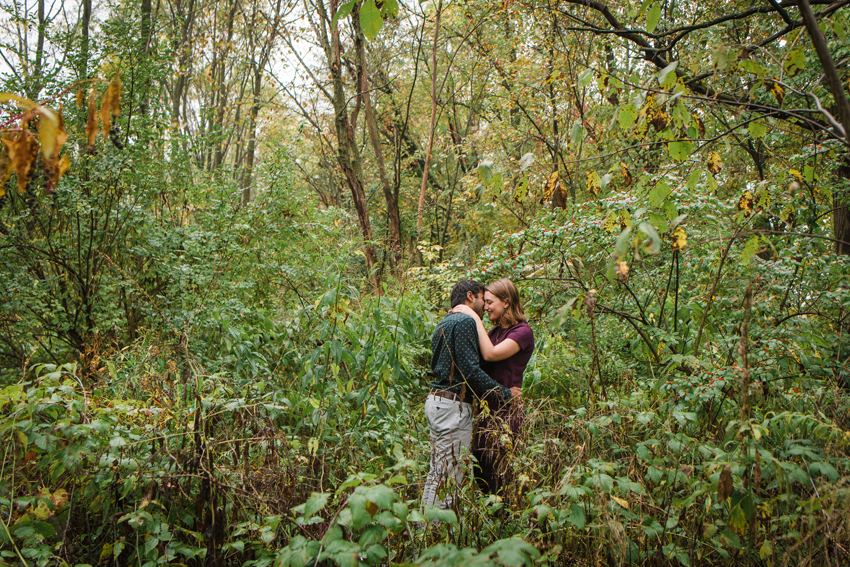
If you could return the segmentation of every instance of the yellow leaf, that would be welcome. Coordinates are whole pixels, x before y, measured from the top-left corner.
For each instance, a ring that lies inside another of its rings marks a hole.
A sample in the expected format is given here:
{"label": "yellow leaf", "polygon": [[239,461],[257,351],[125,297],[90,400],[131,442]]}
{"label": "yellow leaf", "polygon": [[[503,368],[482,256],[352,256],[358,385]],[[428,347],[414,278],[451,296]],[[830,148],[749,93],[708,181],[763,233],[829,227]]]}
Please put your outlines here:
{"label": "yellow leaf", "polygon": [[742,211],[747,215],[752,214],[753,210],[754,199],[752,194],[748,189],[742,196],[739,200],[737,205],[738,209]]}
{"label": "yellow leaf", "polygon": [[57,138],[59,130],[59,119],[55,113],[50,109],[46,107],[41,107],[37,110],[40,115],[37,127],[42,151],[45,160],[49,160],[53,157],[57,144]]}
{"label": "yellow leaf", "polygon": [[772,85],[770,89],[770,93],[774,96],[777,101],[777,103],[781,105],[785,97],[785,91],[783,87],[780,83],[776,82],[772,82]]}
{"label": "yellow leaf", "polygon": [[792,175],[798,183],[802,183],[803,179],[801,174],[798,170],[794,169],[790,169],[788,174]]}
{"label": "yellow leaf", "polygon": [[672,246],[674,251],[680,251],[684,249],[687,243],[687,238],[685,230],[680,226],[675,228],[672,234],[671,241],[672,239]]}
{"label": "yellow leaf", "polygon": [[34,516],[39,520],[46,520],[51,514],[50,510],[46,503],[42,499],[38,505],[33,511]]}
{"label": "yellow leaf", "polygon": [[67,490],[63,489],[58,489],[50,496],[50,500],[51,500],[55,507],[55,511],[59,511],[67,503],[69,496]]}
{"label": "yellow leaf", "polygon": [[722,162],[719,154],[716,151],[711,153],[707,162],[707,167],[709,171],[712,175],[717,175],[721,170],[722,166]]}
{"label": "yellow leaf", "polygon": [[629,503],[625,500],[611,494],[611,498],[621,506],[624,508],[629,509]]}
{"label": "yellow leaf", "polygon": [[101,563],[108,559],[112,557],[112,543],[104,543],[99,559],[99,563]]}
{"label": "yellow leaf", "polygon": [[586,184],[587,188],[594,196],[598,195],[601,187],[601,180],[599,174],[595,171],[590,171],[587,175],[587,180]]}
{"label": "yellow leaf", "polygon": [[609,234],[613,234],[619,226],[619,215],[615,211],[611,211],[603,222],[602,225],[603,229]]}
{"label": "yellow leaf", "polygon": [[626,280],[628,277],[629,267],[626,261],[618,261],[616,267],[616,273],[621,279]]}

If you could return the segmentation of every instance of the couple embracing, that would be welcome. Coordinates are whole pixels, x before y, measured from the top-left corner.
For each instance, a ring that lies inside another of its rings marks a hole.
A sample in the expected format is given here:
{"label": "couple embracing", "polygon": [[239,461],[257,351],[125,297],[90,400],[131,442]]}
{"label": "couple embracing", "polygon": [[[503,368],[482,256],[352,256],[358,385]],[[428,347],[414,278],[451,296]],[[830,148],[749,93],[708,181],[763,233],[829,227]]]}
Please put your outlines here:
{"label": "couple embracing", "polygon": [[[520,402],[523,373],[534,349],[534,334],[526,322],[516,286],[509,279],[500,279],[486,287],[475,281],[465,280],[457,283],[451,291],[451,311],[438,325],[432,337],[432,370],[434,377],[425,405],[425,413],[430,429],[431,454],[429,471],[423,493],[423,505],[435,505],[444,509],[452,507],[454,500],[452,494],[463,480],[462,455],[470,450],[477,460],[475,470],[476,482],[484,493],[498,493],[509,478],[509,467],[502,461],[504,424],[516,435],[524,419]],[[473,402],[485,409],[473,436]],[[487,334],[482,322],[485,311],[494,328]]]}

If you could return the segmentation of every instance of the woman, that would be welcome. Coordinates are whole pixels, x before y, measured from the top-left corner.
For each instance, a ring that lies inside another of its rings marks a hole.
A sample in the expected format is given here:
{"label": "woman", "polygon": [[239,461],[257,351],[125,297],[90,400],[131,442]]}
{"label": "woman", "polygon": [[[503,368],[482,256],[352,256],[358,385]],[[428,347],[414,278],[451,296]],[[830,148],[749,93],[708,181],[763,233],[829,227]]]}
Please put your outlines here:
{"label": "woman", "polygon": [[[477,323],[480,349],[484,360],[482,367],[495,381],[508,388],[522,386],[523,373],[534,351],[534,337],[524,314],[517,289],[511,280],[502,278],[487,286],[484,297],[484,308],[493,327],[488,335],[481,320],[473,310],[466,306],[459,306],[452,310],[473,317]],[[502,438],[505,431],[503,424],[507,423],[513,436],[519,433],[524,417],[521,405],[509,402],[500,406],[496,400],[485,398],[490,412],[483,411],[472,441],[472,452],[478,460],[476,480],[484,493],[495,493],[510,481],[510,466],[506,457],[511,447],[511,442]]]}

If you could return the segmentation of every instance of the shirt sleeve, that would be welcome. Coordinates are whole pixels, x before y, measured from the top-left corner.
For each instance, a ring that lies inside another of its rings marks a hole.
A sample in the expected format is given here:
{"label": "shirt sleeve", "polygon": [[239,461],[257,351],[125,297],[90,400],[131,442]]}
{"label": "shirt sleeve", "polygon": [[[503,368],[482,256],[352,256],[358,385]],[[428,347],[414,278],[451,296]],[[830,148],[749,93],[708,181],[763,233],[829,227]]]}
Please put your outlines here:
{"label": "shirt sleeve", "polygon": [[520,347],[521,351],[525,351],[529,350],[533,351],[534,347],[534,337],[532,329],[526,324],[521,324],[511,330],[505,338],[514,340]]}
{"label": "shirt sleeve", "polygon": [[509,389],[502,386],[483,371],[479,364],[480,357],[478,341],[477,326],[471,317],[464,317],[464,320],[458,322],[455,328],[455,348],[456,363],[461,374],[467,384],[479,398],[483,398],[488,392],[495,391],[500,393],[506,401],[512,397]]}

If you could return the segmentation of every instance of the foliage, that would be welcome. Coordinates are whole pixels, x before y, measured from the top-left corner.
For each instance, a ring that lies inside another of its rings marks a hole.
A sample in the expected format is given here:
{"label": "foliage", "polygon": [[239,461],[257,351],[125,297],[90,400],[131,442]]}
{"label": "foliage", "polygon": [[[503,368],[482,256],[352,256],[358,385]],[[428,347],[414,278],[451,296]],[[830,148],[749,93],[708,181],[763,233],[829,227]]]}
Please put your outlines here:
{"label": "foliage", "polygon": [[[108,4],[61,24],[53,6],[0,2],[7,74],[3,75],[0,222],[0,565],[289,565],[846,564],[850,542],[850,370],[850,269],[847,258],[847,117],[826,75],[831,69],[846,83],[848,11],[840,3],[812,0],[828,54],[812,46],[812,33],[791,3],[658,3],[398,2],[177,1]],[[472,277],[486,283],[505,276],[517,283],[538,342],[523,379],[525,426],[503,445],[515,479],[497,496],[478,493],[469,464],[453,511],[419,507],[430,445],[421,403],[429,383],[430,336],[456,280]],[[426,192],[421,218],[418,197],[424,176]],[[305,58],[305,44],[321,48]]]}

